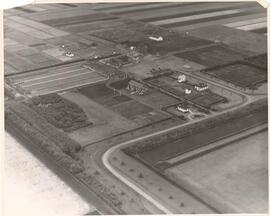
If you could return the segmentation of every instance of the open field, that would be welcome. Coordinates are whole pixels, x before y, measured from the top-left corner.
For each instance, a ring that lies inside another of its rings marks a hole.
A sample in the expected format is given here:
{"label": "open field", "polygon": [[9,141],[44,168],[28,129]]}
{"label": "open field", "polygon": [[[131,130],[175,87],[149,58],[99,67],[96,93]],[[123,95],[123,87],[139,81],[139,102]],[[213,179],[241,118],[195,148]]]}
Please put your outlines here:
{"label": "open field", "polygon": [[216,77],[226,82],[228,82],[240,87],[245,88],[255,89],[258,85],[267,81],[267,73],[259,68],[246,64],[244,64],[240,62],[222,67],[219,67],[205,70],[205,73],[211,76]]}
{"label": "open field", "polygon": [[180,185],[184,186],[195,194],[199,195],[203,199],[209,203],[216,206],[221,205],[225,208],[234,209],[238,212],[246,212],[267,213],[268,194],[266,188],[268,187],[267,182],[267,130],[242,139],[220,149],[204,155],[166,170],[167,175]]}

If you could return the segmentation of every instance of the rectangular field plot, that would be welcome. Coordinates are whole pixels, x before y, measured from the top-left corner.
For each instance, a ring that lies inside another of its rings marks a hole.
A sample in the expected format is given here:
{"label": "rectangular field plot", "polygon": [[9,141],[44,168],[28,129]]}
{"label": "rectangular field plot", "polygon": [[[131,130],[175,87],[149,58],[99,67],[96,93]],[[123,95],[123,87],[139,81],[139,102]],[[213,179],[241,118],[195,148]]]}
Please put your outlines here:
{"label": "rectangular field plot", "polygon": [[43,23],[54,27],[59,27],[71,25],[81,24],[85,23],[89,23],[93,22],[100,21],[108,20],[117,19],[117,17],[106,14],[98,13],[94,13],[96,14],[85,15],[81,15],[73,17],[69,17],[53,19],[43,21]]}
{"label": "rectangular field plot", "polygon": [[22,75],[15,76],[10,78],[11,82],[15,85],[17,85],[34,95],[42,95],[69,89],[82,86],[83,85],[96,83],[101,82],[107,79],[101,76],[97,72],[84,68],[79,64],[74,65],[58,67],[53,69],[36,71]]}
{"label": "rectangular field plot", "polygon": [[227,47],[221,45],[217,45],[215,46],[207,47],[185,52],[182,52],[174,55],[177,57],[182,58],[208,67],[212,67],[218,65],[226,64],[227,63],[236,61],[245,58],[245,55],[239,52],[237,52]]}
{"label": "rectangular field plot", "polygon": [[[139,158],[148,164],[154,167],[158,168],[162,170],[167,167],[168,167],[167,160],[171,159],[195,149],[209,144],[219,140],[220,139],[235,134],[240,131],[246,128],[257,125],[261,122],[265,122],[267,118],[267,111],[263,112],[258,112],[254,114],[243,117],[239,119],[235,119],[222,124],[216,127],[209,129],[202,130],[201,132],[194,134],[190,136],[183,137],[175,141],[170,142],[169,140],[165,143],[151,150],[139,153]],[[172,166],[172,164],[169,165]]]}
{"label": "rectangular field plot", "polygon": [[264,72],[264,70],[258,68],[250,65],[240,63],[237,63],[230,65],[213,69],[206,70],[205,72],[209,75],[230,83],[243,88],[248,88],[255,89],[257,85],[267,81],[267,73]]}
{"label": "rectangular field plot", "polygon": [[131,100],[132,99],[124,95],[119,95],[119,93],[115,92],[111,89],[105,86],[107,85],[103,84],[100,84],[102,85],[87,86],[79,89],[79,92],[84,95],[98,103],[99,103],[107,107],[111,107],[111,106],[120,104],[127,101]]}
{"label": "rectangular field plot", "polygon": [[194,103],[207,108],[210,108],[212,105],[225,102],[226,100],[227,99],[210,91],[206,90],[203,94],[199,94],[189,99],[190,100]]}
{"label": "rectangular field plot", "polygon": [[137,124],[142,125],[153,123],[169,117],[166,115],[156,111],[150,107],[143,104],[127,96],[121,94],[109,88],[104,84],[100,84],[102,85],[97,85],[84,87],[79,89],[79,92],[84,95],[96,102],[104,106],[126,118],[137,123]]}
{"label": "rectangular field plot", "polygon": [[235,141],[229,145],[181,164],[172,167],[166,170],[166,175],[173,181],[183,186],[192,193],[201,197],[201,199],[205,200],[219,206],[222,204],[226,203],[225,207],[232,209],[236,206],[241,209],[242,212],[267,212],[268,200],[267,183],[268,182],[267,177],[267,131],[263,131],[236,141]]}

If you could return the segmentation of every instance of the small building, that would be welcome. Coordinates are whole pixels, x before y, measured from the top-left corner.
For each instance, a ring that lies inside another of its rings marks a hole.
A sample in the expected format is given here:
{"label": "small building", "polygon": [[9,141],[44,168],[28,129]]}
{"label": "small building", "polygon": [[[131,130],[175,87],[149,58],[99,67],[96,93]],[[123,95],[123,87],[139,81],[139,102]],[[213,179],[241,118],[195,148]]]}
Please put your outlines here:
{"label": "small building", "polygon": [[129,81],[129,82],[127,86],[127,90],[129,90],[129,91],[137,93],[139,95],[144,95],[148,90],[148,88],[143,84],[134,80],[133,80]]}
{"label": "small building", "polygon": [[186,75],[182,74],[178,76],[178,82],[181,83],[186,81]]}
{"label": "small building", "polygon": [[196,84],[194,88],[198,91],[204,91],[208,89],[209,87],[207,84],[203,83],[198,83],[200,84]]}
{"label": "small building", "polygon": [[185,90],[185,94],[189,95],[189,93],[190,95],[192,91],[191,90],[191,89],[186,88]]}
{"label": "small building", "polygon": [[187,104],[180,104],[177,106],[177,110],[183,113],[187,113],[191,112],[191,111],[188,106]]}
{"label": "small building", "polygon": [[156,41],[163,41],[163,37],[159,36],[159,37],[150,36],[149,39]]}

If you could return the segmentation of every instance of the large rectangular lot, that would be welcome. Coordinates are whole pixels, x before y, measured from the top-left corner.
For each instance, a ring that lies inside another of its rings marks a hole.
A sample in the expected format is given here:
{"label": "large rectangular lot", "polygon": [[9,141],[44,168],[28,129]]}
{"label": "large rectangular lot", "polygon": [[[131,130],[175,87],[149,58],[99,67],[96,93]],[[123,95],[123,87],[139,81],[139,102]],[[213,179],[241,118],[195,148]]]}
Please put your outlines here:
{"label": "large rectangular lot", "polygon": [[267,130],[253,135],[234,142],[225,147],[171,168],[166,171],[169,176],[176,182],[180,184],[193,193],[198,195],[204,200],[213,205],[218,206],[223,205],[223,208],[234,209],[239,212],[262,213],[266,213],[268,204],[268,176],[267,172],[268,168],[267,157]]}

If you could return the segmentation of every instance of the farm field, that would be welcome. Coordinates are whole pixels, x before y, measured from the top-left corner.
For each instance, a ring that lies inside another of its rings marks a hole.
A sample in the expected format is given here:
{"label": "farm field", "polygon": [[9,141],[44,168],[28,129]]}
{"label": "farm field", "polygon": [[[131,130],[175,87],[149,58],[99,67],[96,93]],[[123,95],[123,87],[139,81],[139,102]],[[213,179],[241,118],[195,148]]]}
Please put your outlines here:
{"label": "farm field", "polygon": [[209,47],[203,48],[201,48],[190,51],[183,52],[175,54],[175,56],[189,60],[205,66],[207,67],[211,67],[236,61],[237,60],[242,60],[242,59],[247,56],[242,52],[241,54],[239,51],[235,51],[223,45],[218,45]]}
{"label": "farm field", "polygon": [[267,52],[267,48],[266,43],[267,39],[265,35],[257,34],[248,34],[244,31],[238,29],[232,28],[226,26],[218,25],[211,25],[201,28],[196,28],[189,31],[189,34],[195,37],[196,37],[213,41],[221,41],[225,44],[236,49],[237,49],[241,50],[245,52],[245,54],[256,54],[254,55],[262,54]]}
{"label": "farm field", "polygon": [[233,209],[237,212],[251,212],[262,213],[267,211],[267,189],[267,168],[267,131],[263,131],[235,142],[227,146],[212,152],[205,154],[187,162],[175,166],[166,170],[166,175],[195,194],[199,195],[203,199],[209,203],[216,206],[223,206],[223,208]]}
{"label": "farm field", "polygon": [[[62,177],[66,182],[73,181],[72,186],[92,207],[92,202],[97,208],[86,215],[101,214],[116,215],[231,213],[247,213],[266,212],[267,193],[265,181],[268,168],[265,163],[267,150],[265,132],[267,125],[267,27],[266,10],[257,3],[239,2],[235,3],[173,2],[131,3],[70,3],[27,5],[5,10],[4,21],[5,129],[21,141],[24,146],[37,148],[33,153],[41,160],[49,167],[57,165],[56,174],[68,173]],[[258,187],[261,182],[264,189]]]}
{"label": "farm field", "polygon": [[152,150],[141,153],[138,156],[138,158],[151,166],[157,168],[161,167],[161,171],[163,166],[163,161],[178,156],[194,149],[211,143],[222,137],[229,136],[238,132],[242,130],[246,127],[251,127],[257,125],[261,122],[265,122],[267,115],[266,111],[246,116],[240,119],[236,119],[229,122],[223,124],[218,127],[212,128],[208,130],[197,133],[191,136],[184,137],[174,142],[169,143],[165,143],[162,145]]}
{"label": "farm field", "polygon": [[[177,82],[177,80],[167,76],[162,77],[150,79],[147,79],[147,82],[170,93],[171,93],[180,98],[185,99],[197,105],[207,108],[211,108],[211,106],[219,103],[223,103],[225,100],[225,98],[210,91],[211,90],[202,91],[204,92],[199,92],[194,89],[195,84],[186,82],[181,83]],[[191,89],[191,92],[188,96],[185,92],[185,89]]]}
{"label": "farm field", "polygon": [[240,87],[245,88],[255,89],[259,84],[267,82],[267,75],[264,70],[262,70],[256,67],[241,63],[237,63],[222,67],[221,67],[205,70],[205,73],[211,76],[216,77],[226,82],[228,82]]}
{"label": "farm field", "polygon": [[103,84],[97,85],[80,88],[79,92],[91,99],[113,111],[130,120],[136,123],[141,126],[152,123],[168,118],[167,116],[160,112],[133,99],[127,96],[117,92],[107,87]]}
{"label": "farm field", "polygon": [[18,86],[33,95],[42,95],[51,93],[65,90],[84,85],[91,83],[97,83],[102,82],[108,80],[105,78],[96,72],[97,71],[87,69],[83,67],[79,63],[65,66],[60,67],[52,68],[45,70],[37,71],[25,74],[17,75],[13,76],[9,78],[11,82],[14,86]]}
{"label": "farm field", "polygon": [[74,139],[82,145],[86,145],[90,143],[96,142],[103,139],[138,127],[137,124],[110,110],[104,107],[92,100],[81,94],[73,92],[68,92],[62,95],[62,96],[67,99],[75,103],[81,107],[84,111],[87,116],[89,121],[93,123],[90,127],[86,127],[75,131],[69,134],[70,137]]}

